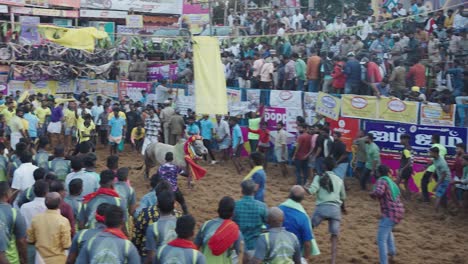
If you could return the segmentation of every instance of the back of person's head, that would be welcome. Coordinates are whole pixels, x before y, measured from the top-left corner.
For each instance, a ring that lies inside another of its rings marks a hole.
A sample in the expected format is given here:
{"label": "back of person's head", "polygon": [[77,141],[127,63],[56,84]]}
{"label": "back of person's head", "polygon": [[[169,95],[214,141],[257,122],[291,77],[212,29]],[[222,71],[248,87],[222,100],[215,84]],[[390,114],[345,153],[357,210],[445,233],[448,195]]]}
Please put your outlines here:
{"label": "back of person's head", "polygon": [[92,147],[89,141],[84,141],[86,142],[81,142],[79,145],[78,149],[80,154],[84,154],[89,153],[92,149]]}
{"label": "back of person's head", "polygon": [[0,198],[5,198],[9,196],[10,187],[7,181],[2,181],[4,182],[0,182]]}
{"label": "back of person's head", "polygon": [[34,176],[35,181],[42,180],[44,180],[47,173],[47,172],[44,168],[38,167],[40,168],[35,169],[33,173],[33,178]]}
{"label": "back of person's head", "polygon": [[75,196],[77,196],[81,194],[83,189],[83,180],[79,178],[75,178],[69,182],[69,191],[70,195]]}
{"label": "back of person's head", "polygon": [[49,191],[49,183],[42,179],[35,182],[33,190],[36,197],[45,197],[45,196]]}
{"label": "back of person's head", "polygon": [[82,160],[83,162],[83,167],[88,168],[95,167],[97,159],[97,157],[95,153],[89,153],[85,155]]}
{"label": "back of person's head", "polygon": [[116,170],[118,168],[119,158],[118,156],[114,155],[110,156],[108,156],[106,163],[107,168],[111,169],[112,170]]}
{"label": "back of person's head", "polygon": [[156,194],[161,192],[164,191],[172,191],[172,187],[170,183],[166,180],[161,180],[157,185],[155,188],[155,190]]}
{"label": "back of person's head", "polygon": [[59,144],[61,145],[57,145],[54,149],[54,156],[57,157],[63,157],[65,153],[65,149],[63,145]]}
{"label": "back of person's head", "polygon": [[20,161],[23,163],[30,163],[32,162],[32,158],[33,156],[31,152],[27,150],[26,150],[20,154]]}
{"label": "back of person's head", "polygon": [[155,175],[154,173],[150,179],[150,185],[152,189],[154,189],[162,179],[160,175],[157,173],[155,173]]}
{"label": "back of person's head", "polygon": [[258,152],[254,152],[252,153],[251,153],[250,157],[254,164],[254,165],[259,166],[263,164],[264,162],[264,155],[262,153]]}
{"label": "back of person's head", "polygon": [[166,214],[170,214],[174,209],[174,203],[175,199],[174,194],[172,191],[163,191],[157,194],[157,206],[161,212],[162,213]]}
{"label": "back of person's head", "polygon": [[117,170],[117,177],[119,181],[127,181],[129,173],[129,168],[127,167],[122,167]]}
{"label": "back of person's head", "polygon": [[173,155],[173,153],[171,152],[167,152],[165,156],[165,161],[168,162],[172,162],[174,158]]}
{"label": "back of person's head", "polygon": [[381,164],[381,165],[378,166],[377,171],[378,175],[381,176],[388,176],[390,171],[389,167],[386,165]]}
{"label": "back of person's head", "polygon": [[52,172],[48,172],[45,176],[45,180],[50,183],[53,181],[57,180],[58,179],[56,175],[54,175],[56,174]]}
{"label": "back of person's head", "polygon": [[432,141],[435,143],[440,144],[440,135],[436,134],[433,134],[432,137]]}
{"label": "back of person's head", "polygon": [[20,155],[21,155],[21,153],[27,150],[28,146],[27,144],[23,142],[20,142],[16,144],[16,147],[15,154]]}
{"label": "back of person's head", "polygon": [[51,191],[52,192],[50,192],[46,194],[45,204],[48,209],[53,210],[59,209],[59,208],[61,201],[61,197],[59,193]]}
{"label": "back of person's head", "polygon": [[456,147],[462,149],[464,153],[465,151],[466,153],[466,144],[462,142],[459,143],[458,144],[457,142]]}
{"label": "back of person's head", "polygon": [[65,186],[63,181],[57,180],[55,180],[51,182],[50,185],[49,190],[50,188],[50,192],[56,192],[61,193],[59,192],[65,191]]}
{"label": "back of person's head", "polygon": [[191,238],[194,234],[194,230],[196,222],[195,221],[194,217],[190,215],[185,215],[177,219],[176,225],[176,229],[175,230],[178,236],[178,238],[187,239]]}
{"label": "back of person's head", "polygon": [[111,170],[105,170],[100,173],[100,182],[99,182],[101,186],[109,187],[113,183],[115,175],[113,171]]}
{"label": "back of person's head", "polygon": [[77,156],[73,156],[72,158],[71,156],[71,166],[72,170],[76,171],[80,171],[83,167],[83,161],[81,157]]}
{"label": "back of person's head", "polygon": [[49,140],[47,136],[41,136],[40,138],[39,136],[38,144],[38,148],[44,148],[49,144]]}
{"label": "back of person's head", "polygon": [[218,207],[218,211],[217,209],[218,214],[221,219],[230,219],[233,215],[234,214],[235,202],[233,198],[228,196],[224,196],[219,202]]}
{"label": "back of person's head", "polygon": [[109,205],[107,209],[106,211],[105,209],[105,225],[109,228],[117,228],[121,226],[124,220],[124,213],[122,209],[118,206],[114,205]]}
{"label": "back of person's head", "polygon": [[440,151],[438,147],[432,147],[431,149],[430,147],[430,152],[437,154],[439,154]]}
{"label": "back of person's head", "polygon": [[301,203],[305,197],[305,191],[303,187],[299,185],[294,185],[290,190],[289,198],[294,201],[298,203]]}
{"label": "back of person's head", "polygon": [[111,204],[107,203],[103,203],[99,204],[96,210],[96,213],[102,216],[105,216],[108,209],[110,208]]}
{"label": "back of person's head", "polygon": [[256,183],[254,181],[250,180],[246,180],[241,183],[242,194],[248,196],[249,196],[253,195],[255,191]]}
{"label": "back of person's head", "polygon": [[332,170],[336,167],[336,163],[335,160],[331,157],[326,157],[324,160],[323,165],[325,170],[328,171],[334,171]]}

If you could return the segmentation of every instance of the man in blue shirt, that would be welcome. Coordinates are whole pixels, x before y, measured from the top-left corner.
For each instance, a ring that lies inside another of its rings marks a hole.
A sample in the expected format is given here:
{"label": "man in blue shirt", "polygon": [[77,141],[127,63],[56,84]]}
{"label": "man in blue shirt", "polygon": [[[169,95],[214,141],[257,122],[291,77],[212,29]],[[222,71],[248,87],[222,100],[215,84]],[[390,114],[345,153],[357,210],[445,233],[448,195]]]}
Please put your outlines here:
{"label": "man in blue shirt", "polygon": [[344,67],[344,72],[347,77],[345,86],[345,90],[344,93],[347,94],[359,94],[356,92],[358,92],[361,82],[361,66],[358,60],[356,60],[354,52],[350,52],[347,54],[348,60]]}
{"label": "man in blue shirt", "polygon": [[244,179],[244,181],[249,179],[253,180],[256,184],[256,191],[254,196],[255,200],[259,201],[264,202],[264,194],[266,179],[266,174],[264,168],[263,169],[264,158],[263,154],[258,152],[253,152],[250,156],[251,159],[254,165],[254,167]]}
{"label": "man in blue shirt", "polygon": [[187,124],[186,132],[188,136],[198,135],[200,134],[200,130],[198,126],[195,124],[195,120],[194,116],[190,115],[187,119],[188,126]]}
{"label": "man in blue shirt", "polygon": [[25,112],[23,118],[28,121],[28,134],[32,141],[35,141],[38,135],[37,130],[39,126],[39,118],[31,112],[29,108],[25,108]]}
{"label": "man in blue shirt", "polygon": [[[213,122],[209,119],[209,115],[204,114],[201,120],[200,119],[201,133],[202,138],[203,136],[203,141],[204,145],[207,149],[211,159],[211,165],[216,164],[216,160],[213,154],[212,149],[211,142],[213,138],[214,130],[214,126]],[[206,153],[203,157],[205,161],[207,160],[207,156]]]}
{"label": "man in blue shirt", "polygon": [[119,115],[119,111],[118,107],[113,109],[114,116],[109,120],[110,132],[109,138],[110,146],[110,155],[116,155],[117,153],[117,146],[122,142],[126,127],[126,121],[125,119],[120,117]]}
{"label": "man in blue shirt", "polygon": [[238,121],[236,117],[231,117],[230,122],[229,120],[230,125],[232,128],[232,159],[238,173],[241,174],[243,168],[239,160],[244,141],[243,142],[242,132],[240,126],[238,125]]}
{"label": "man in blue shirt", "polygon": [[316,248],[314,237],[312,231],[311,224],[310,220],[308,216],[303,210],[304,210],[301,204],[305,196],[305,191],[303,187],[299,185],[296,185],[291,188],[288,200],[278,207],[283,211],[284,215],[284,219],[283,226],[286,230],[296,235],[299,241],[301,248],[303,252],[303,257],[306,259],[310,258],[312,251],[312,243]]}

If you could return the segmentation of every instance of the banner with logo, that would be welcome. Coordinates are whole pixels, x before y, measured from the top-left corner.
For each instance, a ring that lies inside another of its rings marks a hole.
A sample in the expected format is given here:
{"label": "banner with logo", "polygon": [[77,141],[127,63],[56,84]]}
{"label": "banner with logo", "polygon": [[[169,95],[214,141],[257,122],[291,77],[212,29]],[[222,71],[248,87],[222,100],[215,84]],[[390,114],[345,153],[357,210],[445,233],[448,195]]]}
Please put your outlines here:
{"label": "banner with logo", "polygon": [[81,0],[81,7],[94,9],[113,10],[118,10],[129,11],[130,9],[136,12],[153,13],[171,14],[175,14],[179,15],[182,14],[183,0],[170,0],[160,1],[136,0],[116,0],[94,1]]}
{"label": "banner with logo", "polygon": [[341,100],[338,98],[322,92],[319,92],[317,100],[316,108],[316,112],[319,114],[332,119],[334,120],[338,120],[340,112]]}
{"label": "banner with logo", "polygon": [[38,43],[40,41],[40,37],[39,33],[37,29],[37,25],[40,24],[40,17],[36,16],[21,16],[20,15],[19,20],[21,27],[20,36],[19,40],[21,44],[27,44],[29,45]]}
{"label": "banner with logo", "polygon": [[119,97],[118,89],[119,85],[118,86],[119,83],[115,81],[97,80],[82,79],[78,79],[76,85],[76,89],[75,93],[78,94],[84,91],[85,92],[89,94],[100,94],[106,97],[117,98]]}
{"label": "banner with logo", "polygon": [[449,127],[429,126],[405,124],[389,123],[370,121],[365,121],[364,126],[365,131],[374,135],[374,141],[380,148],[382,152],[398,154],[400,153],[403,147],[400,143],[400,136],[403,134],[409,134],[411,138],[410,142],[415,156],[422,157],[427,157],[429,148],[431,147],[431,138],[433,134],[440,135],[441,144],[447,148],[449,158],[455,154],[457,143],[468,142],[467,134],[468,136],[467,128],[455,127]]}
{"label": "banner with logo", "polygon": [[341,115],[345,117],[350,117],[366,119],[373,119],[373,120],[377,119],[378,99],[374,96],[347,95],[343,95],[341,98],[342,103],[341,110]]}
{"label": "banner with logo", "polygon": [[55,6],[59,6],[70,7],[77,9],[80,8],[80,1],[74,0],[48,0],[49,5]]}
{"label": "banner with logo", "polygon": [[246,92],[246,99],[249,104],[247,106],[249,111],[257,111],[260,105],[260,101],[261,91],[257,89],[247,89]]}
{"label": "banner with logo", "polygon": [[340,117],[338,120],[334,120],[329,118],[327,118],[327,122],[330,124],[330,128],[331,132],[340,132],[341,134],[341,141],[346,144],[346,149],[348,152],[352,152],[352,148],[353,142],[356,138],[359,131],[360,124],[360,120],[358,119],[344,117]]}
{"label": "banner with logo", "polygon": [[239,105],[241,101],[241,92],[240,90],[232,89],[228,89],[230,88],[226,89],[227,96],[228,108],[231,108],[232,106]]}
{"label": "banner with logo", "polygon": [[127,96],[132,100],[135,102],[140,100],[142,97],[141,91],[145,91],[148,93],[150,92],[152,87],[152,83],[146,82],[129,82],[123,81],[125,82],[120,81],[122,82],[119,82],[119,99],[123,99],[126,95]]}
{"label": "banner with logo", "polygon": [[283,107],[287,108],[290,107],[295,108],[299,108],[302,104],[302,92],[300,91],[295,91],[277,90],[274,90],[270,91],[270,106],[275,107]]}
{"label": "banner with logo", "polygon": [[418,120],[418,115],[419,103],[415,102],[404,101],[398,100],[400,99],[383,97],[379,99],[378,118],[381,120],[397,122],[413,124],[417,124]]}
{"label": "banner with logo", "polygon": [[456,105],[448,105],[445,111],[439,104],[433,103],[429,103],[425,104],[423,102],[420,106],[420,124],[423,125],[451,126],[455,126]]}
{"label": "banner with logo", "polygon": [[26,3],[25,2],[24,0],[0,0],[0,4],[10,5],[15,6],[22,6]]}
{"label": "banner with logo", "polygon": [[[177,78],[177,64],[166,64],[154,63],[156,64],[151,64],[147,66],[148,73],[147,77],[149,81],[154,81],[158,80],[169,79],[176,80]],[[127,70],[128,72],[128,68],[127,66]]]}
{"label": "banner with logo", "polygon": [[277,123],[281,121],[282,123],[286,125],[287,119],[286,109],[285,108],[275,107],[265,107],[264,112],[264,120],[267,124],[268,129],[272,131],[276,131],[277,125]]}
{"label": "banner with logo", "polygon": [[131,28],[143,28],[143,16],[141,15],[127,15],[126,18],[126,27]]}
{"label": "banner with logo", "polygon": [[39,81],[35,83],[31,83],[30,81],[28,81],[11,80],[8,84],[8,91],[11,95],[12,94],[16,93],[16,91],[20,91],[21,93],[25,91],[27,91],[31,94],[36,94],[38,93],[56,95],[57,81]]}

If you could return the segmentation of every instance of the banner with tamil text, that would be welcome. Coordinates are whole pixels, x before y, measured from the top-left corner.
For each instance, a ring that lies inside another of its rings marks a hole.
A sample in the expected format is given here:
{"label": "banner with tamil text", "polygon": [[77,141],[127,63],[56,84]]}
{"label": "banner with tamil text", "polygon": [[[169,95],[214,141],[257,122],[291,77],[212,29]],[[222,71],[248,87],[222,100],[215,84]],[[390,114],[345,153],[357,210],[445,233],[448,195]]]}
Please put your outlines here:
{"label": "banner with tamil text", "polygon": [[374,120],[377,119],[378,99],[374,96],[345,95],[343,95],[341,99],[342,103],[341,111],[341,115],[345,117],[350,117],[366,119],[370,119]]}
{"label": "banner with tamil text", "polygon": [[419,103],[417,102],[404,101],[394,98],[381,97],[379,100],[378,114],[377,119],[396,122],[413,124],[417,124],[418,120],[418,115]]}
{"label": "banner with tamil text", "polygon": [[423,102],[420,106],[420,124],[423,125],[451,126],[453,127],[455,124],[456,105],[446,105],[447,109],[442,108],[440,104],[433,103],[429,103],[425,104]]}
{"label": "banner with tamil text", "polygon": [[334,120],[338,120],[340,112],[341,100],[338,98],[328,94],[327,93],[319,92],[316,107],[316,113],[332,119]]}

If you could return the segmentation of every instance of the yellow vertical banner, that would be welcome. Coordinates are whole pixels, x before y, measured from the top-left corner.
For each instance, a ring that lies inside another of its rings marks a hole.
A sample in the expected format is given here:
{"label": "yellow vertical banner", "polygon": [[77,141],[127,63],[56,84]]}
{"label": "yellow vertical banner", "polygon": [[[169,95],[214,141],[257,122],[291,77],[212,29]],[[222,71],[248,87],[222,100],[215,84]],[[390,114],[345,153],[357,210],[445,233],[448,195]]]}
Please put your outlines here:
{"label": "yellow vertical banner", "polygon": [[417,124],[418,120],[418,113],[419,103],[415,102],[404,101],[394,98],[382,97],[379,101],[379,108],[378,119],[389,121],[405,123],[413,124]]}
{"label": "yellow vertical banner", "polygon": [[378,113],[377,114],[378,104],[378,99],[374,96],[347,95],[343,95],[341,99],[342,103],[341,110],[341,115],[345,117],[368,119],[374,120],[377,119]]}
{"label": "yellow vertical banner", "polygon": [[339,118],[341,104],[341,100],[339,98],[335,97],[323,92],[319,92],[316,105],[316,113],[332,119],[334,120],[338,120]]}
{"label": "yellow vertical banner", "polygon": [[198,36],[193,38],[194,43],[193,48],[194,75],[195,83],[195,108],[197,113],[202,114],[228,114],[228,102],[227,97],[226,82],[223,67],[221,60],[219,44],[218,39],[213,37]]}

